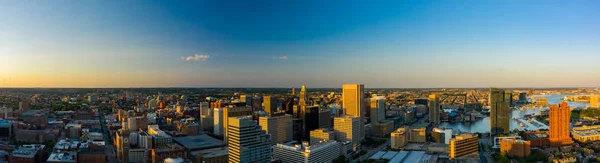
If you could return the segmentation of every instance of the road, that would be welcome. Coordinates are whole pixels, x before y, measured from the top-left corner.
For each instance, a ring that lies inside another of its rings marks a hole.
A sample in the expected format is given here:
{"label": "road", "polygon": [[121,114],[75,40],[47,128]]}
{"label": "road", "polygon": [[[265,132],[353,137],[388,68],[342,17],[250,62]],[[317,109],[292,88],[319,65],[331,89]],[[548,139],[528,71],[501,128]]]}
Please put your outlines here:
{"label": "road", "polygon": [[110,133],[107,127],[103,111],[102,110],[104,109],[99,109],[98,108],[100,116],[99,114],[103,134],[105,143],[105,151],[107,158],[108,163],[116,163],[118,162],[116,158],[115,149]]}
{"label": "road", "polygon": [[369,149],[366,154],[360,157],[359,158],[358,160],[362,161],[366,160],[373,155],[378,152],[381,151],[390,145],[390,141],[392,140],[388,139],[387,140],[387,141],[379,146],[375,148]]}
{"label": "road", "polygon": [[[485,147],[490,147],[493,145],[492,142],[489,137],[484,134],[481,135],[483,135],[481,139],[479,139],[480,147],[480,159],[482,163],[492,163],[494,162],[493,159],[491,152],[491,151],[484,152],[483,146],[480,145],[483,144],[487,146]],[[484,150],[488,150],[490,149],[486,149]]]}

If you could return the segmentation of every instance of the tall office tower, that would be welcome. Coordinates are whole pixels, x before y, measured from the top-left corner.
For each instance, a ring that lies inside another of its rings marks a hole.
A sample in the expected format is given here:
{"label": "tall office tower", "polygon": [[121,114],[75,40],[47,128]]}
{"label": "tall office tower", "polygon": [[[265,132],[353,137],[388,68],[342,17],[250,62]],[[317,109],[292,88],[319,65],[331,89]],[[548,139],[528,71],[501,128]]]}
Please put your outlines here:
{"label": "tall office tower", "polygon": [[439,97],[433,94],[431,95],[430,95],[428,99],[429,105],[429,119],[430,123],[434,125],[438,125],[440,122],[440,108]]}
{"label": "tall office tower", "polygon": [[336,141],[343,142],[349,141],[353,144],[352,146],[356,148],[360,143],[361,141],[360,125],[361,125],[360,117],[346,116],[344,117],[335,117],[334,120],[334,131],[336,136]]}
{"label": "tall office tower", "polygon": [[269,96],[263,96],[263,103],[264,111],[266,112],[268,116],[273,116],[271,115],[275,112],[277,112],[277,104],[278,102],[277,97]]}
{"label": "tall office tower", "polygon": [[231,117],[245,116],[252,115],[252,108],[250,107],[228,107],[223,109],[223,129],[224,133],[223,134],[224,138],[224,142],[227,143],[228,139],[227,140],[228,134],[228,119]]}
{"label": "tall office tower", "polygon": [[302,85],[301,90],[299,96],[299,105],[301,109],[302,107],[302,110],[305,106],[306,108],[307,97],[306,86],[304,85]]}
{"label": "tall office tower", "polygon": [[215,108],[214,111],[214,121],[213,126],[214,124],[213,131],[213,132],[215,135],[219,135],[224,136],[224,113],[225,109],[223,108]]}
{"label": "tall office tower", "polygon": [[331,112],[330,110],[320,109],[319,112],[319,120],[318,125],[319,123],[319,128],[330,128],[332,127],[331,123],[332,119],[331,116]]}
{"label": "tall office tower", "polygon": [[365,134],[364,129],[365,115],[365,111],[363,102],[364,98],[364,85],[360,84],[343,84],[342,89],[342,107],[344,111],[346,116],[352,116],[359,117],[359,126],[358,126],[360,137],[359,139],[362,140]]}
{"label": "tall office tower", "polygon": [[342,97],[342,107],[345,112],[345,115],[350,116],[352,116],[361,117],[361,121],[364,117],[363,101],[364,91],[364,85],[360,84],[343,84]]}
{"label": "tall office tower", "polygon": [[325,128],[322,128],[318,129],[310,131],[310,139],[309,141],[311,145],[314,144],[316,144],[324,140],[330,141],[335,139],[335,133],[333,130]]}
{"label": "tall office tower", "polygon": [[550,107],[549,115],[550,117],[549,133],[550,137],[550,144],[553,146],[561,147],[559,146],[569,145],[574,143],[571,138],[570,133],[570,120],[571,110],[566,102],[562,102],[562,103],[558,105],[554,105]]}
{"label": "tall office tower", "polygon": [[256,122],[252,118],[252,116],[241,116],[239,117],[232,117],[228,119],[229,123],[228,130],[228,159],[230,163],[271,163],[271,147],[270,136],[258,126]]}
{"label": "tall office tower", "polygon": [[464,135],[459,135],[454,138],[450,140],[449,151],[449,156],[451,160],[456,158],[459,157],[471,154],[475,154],[478,152],[479,146],[478,138],[476,135],[468,134],[462,134]]}
{"label": "tall office tower", "polygon": [[599,100],[598,95],[596,95],[592,93],[590,96],[590,107],[594,108],[598,108],[599,104],[598,105]]}
{"label": "tall office tower", "polygon": [[295,118],[292,119],[293,127],[293,140],[300,142],[304,141],[304,136],[303,138],[304,132],[304,124],[302,119],[293,117]]}
{"label": "tall office tower", "polygon": [[513,96],[512,92],[506,92],[505,94],[505,98],[506,98],[508,102],[508,106],[511,107],[513,107]]}
{"label": "tall office tower", "polygon": [[491,133],[495,135],[503,134],[507,136],[510,132],[509,122],[511,118],[511,111],[509,107],[510,98],[513,97],[507,97],[505,91],[501,89],[494,88],[490,88],[490,100],[489,104],[491,109],[490,112],[490,117]]}
{"label": "tall office tower", "polygon": [[252,96],[250,95],[241,95],[240,97],[240,101],[243,102],[247,103],[246,104],[246,106],[252,106]]}
{"label": "tall office tower", "polygon": [[385,120],[385,114],[386,108],[385,97],[381,96],[376,96],[378,97],[371,98],[371,106],[370,104],[371,112],[370,118],[372,124],[377,124],[381,121]]}
{"label": "tall office tower", "polygon": [[274,145],[278,143],[283,143],[291,141],[293,138],[293,128],[292,119],[291,115],[282,115],[282,116],[260,117],[259,118],[259,123],[262,128],[266,133],[270,135],[272,145]]}
{"label": "tall office tower", "polygon": [[305,108],[304,115],[301,117],[303,117],[304,127],[303,132],[304,130],[303,137],[304,138],[308,138],[310,134],[310,131],[314,130],[319,128],[319,122],[320,122],[319,118],[319,114],[320,110],[318,106],[310,106]]}

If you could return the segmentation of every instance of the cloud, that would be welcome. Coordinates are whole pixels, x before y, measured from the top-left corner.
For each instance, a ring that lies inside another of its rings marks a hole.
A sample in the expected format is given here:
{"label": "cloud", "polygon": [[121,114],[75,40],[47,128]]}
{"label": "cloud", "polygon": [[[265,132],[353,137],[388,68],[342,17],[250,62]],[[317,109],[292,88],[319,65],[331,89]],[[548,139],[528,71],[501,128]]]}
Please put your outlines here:
{"label": "cloud", "polygon": [[182,60],[187,61],[206,61],[210,59],[211,58],[210,55],[198,54],[196,54],[192,56],[182,57],[181,58]]}
{"label": "cloud", "polygon": [[280,60],[288,60],[288,57],[286,56],[281,56],[277,58]]}

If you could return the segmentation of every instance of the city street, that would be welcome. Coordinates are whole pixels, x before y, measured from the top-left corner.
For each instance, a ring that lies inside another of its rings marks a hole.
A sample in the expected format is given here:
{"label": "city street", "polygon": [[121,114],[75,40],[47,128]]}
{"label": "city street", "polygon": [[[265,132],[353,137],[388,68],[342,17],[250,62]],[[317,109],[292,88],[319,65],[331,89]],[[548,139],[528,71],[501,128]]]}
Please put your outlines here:
{"label": "city street", "polygon": [[369,149],[365,155],[361,156],[358,160],[362,160],[360,161],[366,160],[373,155],[378,152],[381,151],[390,145],[391,140],[389,138],[386,142],[375,148],[371,149]]}
{"label": "city street", "polygon": [[118,162],[116,159],[115,148],[112,140],[111,139],[110,133],[105,122],[104,114],[103,113],[103,109],[99,109],[99,115],[103,133],[105,144],[105,151],[107,158],[108,163],[116,163]]}

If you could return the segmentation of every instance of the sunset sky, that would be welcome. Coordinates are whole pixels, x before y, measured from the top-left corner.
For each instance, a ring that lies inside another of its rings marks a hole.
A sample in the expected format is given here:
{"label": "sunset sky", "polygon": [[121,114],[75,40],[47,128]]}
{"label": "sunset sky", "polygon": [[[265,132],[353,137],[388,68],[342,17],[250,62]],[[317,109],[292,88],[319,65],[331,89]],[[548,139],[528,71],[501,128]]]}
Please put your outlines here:
{"label": "sunset sky", "polygon": [[340,87],[344,83],[364,83],[366,88],[455,87],[573,87],[600,86],[600,1],[429,1],[194,1],[62,1],[0,1],[0,87],[290,87],[305,84],[309,87]]}

